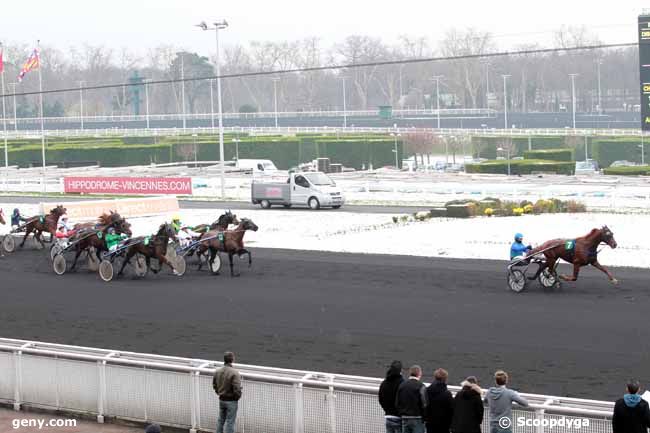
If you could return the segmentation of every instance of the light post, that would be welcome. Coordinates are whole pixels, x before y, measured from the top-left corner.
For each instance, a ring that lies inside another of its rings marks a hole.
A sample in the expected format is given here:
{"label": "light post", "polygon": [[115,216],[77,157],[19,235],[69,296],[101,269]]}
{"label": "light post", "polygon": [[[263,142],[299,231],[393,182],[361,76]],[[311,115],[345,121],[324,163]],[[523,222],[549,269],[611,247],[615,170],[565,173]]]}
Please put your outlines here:
{"label": "light post", "polygon": [[601,71],[602,59],[598,59],[597,64],[597,74],[598,92],[597,96],[598,104],[598,112],[599,114],[603,112],[602,107],[602,103],[601,82]]}
{"label": "light post", "polygon": [[83,85],[86,81],[79,81],[80,104],[80,129],[83,130],[84,128],[84,122],[83,101]]}
{"label": "light post", "polygon": [[242,141],[238,138],[234,138],[231,140],[235,143],[236,149],[236,153],[235,157],[236,161],[236,167],[239,168],[239,154],[238,150],[239,142]]}
{"label": "light post", "polygon": [[143,80],[144,84],[145,94],[145,109],[146,129],[150,129],[150,125],[149,106],[149,101],[148,84],[150,80]]}
{"label": "light post", "polygon": [[182,112],[182,128],[184,132],[186,129],[186,114],[185,91],[185,87],[184,64],[184,52],[180,52],[181,58],[181,80]]}
{"label": "light post", "polygon": [[402,135],[396,132],[394,133],[389,134],[394,137],[394,147],[393,152],[395,155],[395,166],[397,170],[399,170],[398,157],[398,150],[397,141],[397,139]]}
{"label": "light post", "polygon": [[18,132],[17,123],[17,114],[16,93],[16,87],[18,83],[14,82],[15,83],[9,83],[9,85],[13,87],[13,101],[14,121],[14,130]]}
{"label": "light post", "polygon": [[221,169],[221,197],[225,199],[225,173],[223,133],[223,122],[222,109],[221,88],[220,64],[219,53],[219,30],[227,29],[228,25],[227,20],[224,20],[213,23],[213,27],[209,27],[204,21],[197,26],[205,31],[210,30],[215,30],[216,44],[216,62],[217,84],[218,116],[219,126],[220,163]]}
{"label": "light post", "polygon": [[343,127],[347,129],[347,124],[346,103],[346,78],[345,76],[341,76],[342,83],[343,101]]}
{"label": "light post", "polygon": [[489,61],[485,61],[485,65],[486,81],[486,109],[489,109],[489,68],[490,64]]}
{"label": "light post", "polygon": [[505,149],[501,147],[497,148],[497,151],[503,152],[505,150],[507,153],[507,173],[509,177],[511,174],[510,155],[510,148]]}
{"label": "light post", "polygon": [[278,115],[277,94],[277,82],[281,79],[278,77],[273,77],[272,79],[273,83],[274,95],[274,110],[275,128],[278,128]]}
{"label": "light post", "polygon": [[502,75],[503,81],[503,96],[504,118],[504,129],[508,129],[507,110],[507,79],[510,75]]}
{"label": "light post", "polygon": [[641,165],[643,166],[645,165],[644,148],[644,133],[642,130],[641,135],[641,142],[640,146],[641,150]]}
{"label": "light post", "polygon": [[573,129],[577,128],[576,127],[576,103],[575,82],[575,78],[580,74],[574,73],[568,75],[571,77],[572,91],[572,117]]}
{"label": "light post", "polygon": [[194,133],[195,134],[192,134],[194,145],[194,153],[195,169],[197,166],[198,159],[197,156],[197,140],[198,134]]}
{"label": "light post", "polygon": [[211,124],[212,129],[214,130],[215,126],[214,113],[214,99],[213,88],[214,80],[210,78],[210,94]]}
{"label": "light post", "polygon": [[435,80],[436,84],[436,95],[437,117],[437,129],[441,128],[440,107],[440,92],[439,85],[440,79],[444,77],[441,75],[437,75],[439,76],[435,76],[431,79]]}

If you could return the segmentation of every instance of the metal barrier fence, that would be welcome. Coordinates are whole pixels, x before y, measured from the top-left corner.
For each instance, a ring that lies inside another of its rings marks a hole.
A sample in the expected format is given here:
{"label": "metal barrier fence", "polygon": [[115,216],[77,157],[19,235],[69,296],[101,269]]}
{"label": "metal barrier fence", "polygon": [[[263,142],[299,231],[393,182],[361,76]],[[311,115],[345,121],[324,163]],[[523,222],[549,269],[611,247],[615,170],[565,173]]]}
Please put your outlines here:
{"label": "metal barrier fence", "polygon": [[[229,134],[270,135],[280,134],[293,135],[300,133],[333,134],[385,134],[396,133],[404,135],[425,133],[446,136],[472,136],[517,137],[553,136],[576,136],[583,137],[602,136],[606,137],[629,136],[646,136],[638,129],[631,128],[607,129],[565,128],[552,129],[548,128],[531,129],[459,128],[431,128],[397,127],[324,127],[224,127],[224,133]],[[218,134],[219,128],[204,127],[198,128],[115,128],[96,129],[61,129],[45,131],[45,137],[81,137],[128,136],[132,137],[169,136],[193,134]],[[24,131],[10,131],[7,132],[7,139],[40,138],[41,134],[38,130]]]}
{"label": "metal barrier fence", "polygon": [[[215,361],[145,354],[0,338],[0,402],[11,403],[17,411],[24,405],[47,409],[95,414],[99,423],[108,417],[187,428],[192,432],[199,430],[213,431],[216,424],[218,401],[210,383],[215,369],[223,364]],[[377,392],[381,379],[237,364],[242,375],[243,397],[240,401],[236,432],[241,433],[271,432],[286,433],[372,433],[384,431],[383,414],[377,400]],[[609,402],[528,394],[523,394],[531,403],[529,410],[515,410],[513,423],[517,432],[535,433],[552,432],[568,432],[571,428],[556,426],[550,429],[550,422],[564,417],[581,418],[581,431],[588,433],[611,432],[610,415],[614,405]],[[486,418],[483,428],[488,431]],[[449,387],[454,392],[459,387]],[[519,427],[521,421],[528,425]]]}

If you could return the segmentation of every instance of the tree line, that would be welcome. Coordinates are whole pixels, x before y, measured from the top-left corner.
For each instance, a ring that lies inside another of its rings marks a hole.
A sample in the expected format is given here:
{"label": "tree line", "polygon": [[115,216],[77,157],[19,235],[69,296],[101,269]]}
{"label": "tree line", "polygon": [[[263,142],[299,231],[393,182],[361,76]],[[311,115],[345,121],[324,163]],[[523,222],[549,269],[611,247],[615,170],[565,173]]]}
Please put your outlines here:
{"label": "tree line", "polygon": [[[257,76],[230,77],[222,80],[224,112],[273,111],[276,94],[279,111],[343,110],[343,86],[345,81],[347,110],[373,110],[387,104],[395,108],[436,108],[438,101],[433,76],[440,76],[440,108],[490,108],[501,111],[506,103],[509,110],[523,112],[557,112],[571,110],[571,82],[569,74],[578,74],[576,81],[577,112],[590,112],[635,109],[639,99],[638,48],[626,48],[516,55],[365,67]],[[442,40],[434,44],[426,38],[401,37],[397,42],[390,44],[372,36],[352,35],[331,46],[325,46],[315,37],[292,41],[258,41],[224,47],[221,56],[221,73],[226,75],[300,68],[310,68],[338,64],[352,64],[434,57],[452,57],[496,53],[499,49],[496,38],[488,32],[471,29],[449,31]],[[85,45],[67,49],[45,46],[40,49],[44,89],[77,88],[96,85],[129,83],[139,80],[170,80],[214,76],[215,55],[207,56],[170,45],[162,45],[139,55],[126,48],[117,49],[104,46]],[[46,95],[45,116],[79,116],[82,95],[84,116],[144,114],[145,93],[142,87],[119,86],[111,89],[76,91]],[[170,114],[183,112],[183,98],[186,113],[209,113],[211,109],[211,80],[185,82],[184,99],[181,83],[149,85],[147,91],[150,114]],[[6,93],[13,93],[13,82],[32,47],[22,43],[5,45]],[[565,27],[554,33],[554,46],[560,48],[599,44],[600,40],[583,28]],[[38,99],[34,96],[15,97],[17,117],[38,116]],[[33,71],[16,88],[16,93],[38,91],[37,72]],[[532,50],[544,47],[534,44],[522,44],[514,50]],[[7,100],[8,117],[12,117],[13,103],[11,96]],[[504,100],[503,75],[507,75],[507,96]]]}

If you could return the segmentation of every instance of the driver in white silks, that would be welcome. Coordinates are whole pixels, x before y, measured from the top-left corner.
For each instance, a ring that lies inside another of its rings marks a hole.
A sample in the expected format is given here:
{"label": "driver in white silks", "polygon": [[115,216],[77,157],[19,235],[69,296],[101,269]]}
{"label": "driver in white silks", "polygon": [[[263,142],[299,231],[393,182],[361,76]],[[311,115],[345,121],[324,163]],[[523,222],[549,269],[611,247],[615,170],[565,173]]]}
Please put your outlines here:
{"label": "driver in white silks", "polygon": [[193,239],[199,237],[201,234],[192,231],[192,227],[188,226],[183,226],[179,216],[175,215],[172,220],[172,225],[175,231],[180,244],[181,248],[185,248],[191,243]]}

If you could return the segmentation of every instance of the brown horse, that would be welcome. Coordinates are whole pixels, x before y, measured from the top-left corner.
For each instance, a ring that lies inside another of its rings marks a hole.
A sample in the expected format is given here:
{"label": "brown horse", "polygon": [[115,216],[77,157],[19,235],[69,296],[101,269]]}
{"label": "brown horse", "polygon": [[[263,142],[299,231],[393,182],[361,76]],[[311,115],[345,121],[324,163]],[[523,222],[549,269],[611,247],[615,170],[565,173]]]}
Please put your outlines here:
{"label": "brown horse", "polygon": [[[227,253],[229,258],[230,272],[232,277],[241,275],[234,273],[233,257],[236,253],[240,257],[246,253],[248,256],[249,268],[252,264],[252,259],[250,251],[244,248],[243,240],[246,230],[258,231],[258,226],[253,221],[247,218],[242,218],[238,226],[233,230],[226,230],[221,238],[218,231],[210,231],[205,234],[206,241],[202,242],[197,254],[201,254],[207,250],[210,251],[209,263],[213,263],[218,251],[223,251]],[[202,263],[199,263],[200,270]]]}
{"label": "brown horse", "polygon": [[[226,231],[231,224],[238,225],[240,224],[240,222],[235,214],[230,211],[228,211],[221,215],[216,221],[209,225],[203,224],[196,226],[193,229],[194,232],[200,233],[198,240],[204,238],[207,233],[211,231],[221,232]],[[197,254],[199,261],[199,271],[202,266],[201,259],[201,253]],[[188,253],[188,256],[192,256],[192,252]]]}
{"label": "brown horse", "polygon": [[540,267],[533,279],[537,278],[542,271],[548,267],[554,275],[558,259],[561,259],[573,265],[573,276],[562,275],[558,276],[565,281],[576,281],[581,267],[591,265],[605,273],[613,284],[617,284],[618,280],[603,266],[597,260],[598,248],[601,243],[605,243],[615,250],[617,243],[611,230],[606,225],[600,229],[593,229],[585,236],[574,239],[556,239],[548,241],[533,249],[527,256],[531,256],[536,253],[543,251],[546,260],[544,265]]}
{"label": "brown horse", "polygon": [[25,224],[24,229],[25,235],[20,246],[22,248],[29,235],[34,231],[34,238],[39,241],[42,246],[45,246],[41,236],[43,232],[47,232],[51,234],[50,242],[55,238],[55,234],[60,216],[66,213],[66,210],[63,206],[59,205],[55,208],[51,209],[50,213],[44,217],[38,216],[29,218]]}
{"label": "brown horse", "polygon": [[132,234],[129,223],[116,212],[110,211],[109,214],[105,213],[100,216],[96,224],[90,223],[86,223],[76,224],[73,229],[76,232],[75,237],[79,240],[75,245],[76,254],[73,264],[70,269],[71,271],[75,269],[79,257],[83,251],[87,251],[92,247],[94,248],[98,263],[101,261],[101,253],[107,250],[104,238],[109,228],[113,226],[118,234],[124,233],[130,237]]}
{"label": "brown horse", "polygon": [[0,224],[5,225],[6,223],[5,219],[4,218],[4,213],[2,208],[0,208]]}
{"label": "brown horse", "polygon": [[[140,241],[127,248],[127,252],[118,275],[119,276],[123,274],[124,269],[134,255],[138,253],[145,257],[147,266],[152,272],[157,273],[161,270],[163,265],[166,264],[175,272],[175,270],[173,266],[166,257],[167,248],[170,239],[176,240],[176,235],[174,229],[171,224],[165,223],[160,226],[158,232],[149,238],[148,242],[145,242],[146,237],[140,237],[132,239],[128,242],[133,242]],[[150,261],[152,257],[157,259],[160,265],[158,270],[151,268]]]}

